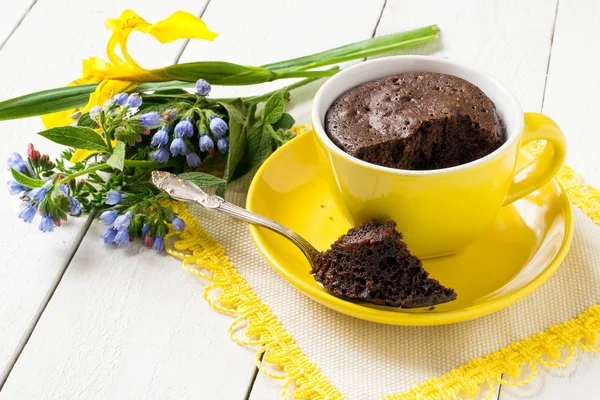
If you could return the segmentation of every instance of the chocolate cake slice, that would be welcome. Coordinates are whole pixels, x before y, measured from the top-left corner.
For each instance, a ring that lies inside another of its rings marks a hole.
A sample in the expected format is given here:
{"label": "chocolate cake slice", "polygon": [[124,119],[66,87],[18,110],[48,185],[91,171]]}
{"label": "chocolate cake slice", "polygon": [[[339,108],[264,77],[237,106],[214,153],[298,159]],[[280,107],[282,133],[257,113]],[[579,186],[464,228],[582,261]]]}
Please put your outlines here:
{"label": "chocolate cake slice", "polygon": [[364,161],[392,168],[414,170],[426,170],[446,168],[468,163],[490,154],[504,143],[504,129],[493,102],[476,86],[456,76],[429,72],[411,72],[396,75],[365,83],[347,91],[335,101],[327,112],[325,120],[325,130],[333,142],[345,152]]}
{"label": "chocolate cake slice", "polygon": [[312,271],[317,282],[321,283],[325,289],[338,296],[387,306],[407,308],[425,307],[455,300],[457,296],[453,289],[444,287],[436,280],[428,277],[428,272],[423,269],[421,261],[410,253],[402,239],[402,235],[395,230],[396,223],[392,221],[383,224],[374,219],[358,227],[351,229],[334,243],[329,250],[322,252],[318,257]]}

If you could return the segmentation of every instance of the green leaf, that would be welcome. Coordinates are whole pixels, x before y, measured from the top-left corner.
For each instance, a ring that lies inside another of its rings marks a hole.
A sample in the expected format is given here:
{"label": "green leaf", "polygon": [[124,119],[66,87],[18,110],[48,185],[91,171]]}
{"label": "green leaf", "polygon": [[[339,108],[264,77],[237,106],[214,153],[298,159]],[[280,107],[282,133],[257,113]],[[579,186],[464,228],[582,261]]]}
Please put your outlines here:
{"label": "green leaf", "polygon": [[291,115],[287,113],[283,113],[281,117],[276,123],[272,124],[274,130],[280,130],[278,129],[288,130],[294,125],[295,121],[295,120]]}
{"label": "green leaf", "polygon": [[114,168],[122,171],[124,167],[125,155],[125,143],[118,141],[115,146],[111,155],[106,161],[110,166]]}
{"label": "green leaf", "polygon": [[229,149],[227,162],[224,176],[227,182],[230,182],[233,177],[233,175],[244,154],[246,147],[247,133],[245,127],[246,117],[244,104],[240,98],[232,102],[222,103],[220,104],[228,111],[229,119]]}
{"label": "green leaf", "polygon": [[284,114],[285,106],[284,93],[285,95],[285,88],[274,93],[267,101],[264,108],[263,113],[263,120],[269,123],[273,124],[280,120]]}
{"label": "green leaf", "polygon": [[140,141],[141,137],[140,132],[137,131],[144,129],[140,127],[129,126],[129,128],[121,127],[116,130],[115,136],[118,141],[124,142],[128,144],[129,146],[133,146]]}
{"label": "green leaf", "polygon": [[267,127],[263,121],[259,121],[253,125],[248,137],[246,150],[242,159],[234,175],[232,180],[238,179],[251,171],[265,160],[273,151],[276,144]]}
{"label": "green leaf", "polygon": [[11,172],[14,179],[20,184],[29,188],[35,188],[43,186],[45,182],[41,180],[29,177],[16,170],[11,168]]}
{"label": "green leaf", "polygon": [[81,115],[81,116],[77,122],[77,126],[89,127],[90,128],[94,129],[98,128],[98,124],[90,118],[89,113],[86,113]]}
{"label": "green leaf", "polygon": [[192,182],[199,187],[204,187],[222,184],[227,182],[225,180],[209,174],[201,172],[189,172],[183,173],[178,175],[179,178],[191,181]]}
{"label": "green leaf", "polygon": [[87,127],[80,127],[66,126],[53,128],[37,133],[40,135],[56,143],[63,145],[80,149],[96,151],[107,150],[106,144],[100,135],[92,129]]}

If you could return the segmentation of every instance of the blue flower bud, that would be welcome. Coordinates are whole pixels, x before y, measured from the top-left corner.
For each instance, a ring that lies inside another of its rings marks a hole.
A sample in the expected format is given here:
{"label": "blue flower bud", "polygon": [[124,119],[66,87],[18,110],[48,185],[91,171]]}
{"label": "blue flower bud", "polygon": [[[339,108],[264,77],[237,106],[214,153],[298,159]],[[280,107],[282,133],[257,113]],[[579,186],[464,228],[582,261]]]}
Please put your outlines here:
{"label": "blue flower bud", "polygon": [[107,193],[107,197],[106,204],[109,205],[114,205],[119,203],[123,199],[124,195],[121,193],[115,190],[111,190]]}
{"label": "blue flower bud", "polygon": [[151,145],[156,147],[160,145],[164,145],[168,144],[169,138],[168,128],[167,126],[163,126],[158,132],[156,132],[151,141]]}
{"label": "blue flower bud", "polygon": [[215,117],[211,119],[210,124],[210,128],[213,133],[218,136],[225,136],[228,130],[228,126],[224,120],[218,117]]}
{"label": "blue flower bud", "polygon": [[209,152],[213,150],[214,150],[214,143],[212,139],[207,135],[202,135],[200,138],[199,143],[199,147],[200,151],[204,152],[208,151]]}
{"label": "blue flower bud", "polygon": [[55,224],[51,216],[47,214],[44,214],[41,221],[39,226],[39,230],[43,232],[53,232]]}
{"label": "blue flower bud", "polygon": [[191,122],[187,119],[183,119],[185,120],[182,120],[176,125],[174,129],[175,133],[179,134],[180,135],[184,135],[189,137],[193,136],[194,132],[193,126]]}
{"label": "blue flower bud", "polygon": [[79,215],[81,213],[82,207],[82,206],[79,200],[73,197],[70,197],[70,207],[69,205],[70,211],[70,215],[75,216]]}
{"label": "blue flower bud", "polygon": [[211,85],[205,80],[203,79],[199,79],[196,83],[196,91],[198,95],[202,96],[206,96],[210,93],[211,89]]}
{"label": "blue flower bud", "polygon": [[119,93],[113,97],[113,101],[116,101],[116,105],[118,106],[122,106],[123,105],[127,102],[128,98],[129,97],[127,93]]}
{"label": "blue flower bud", "polygon": [[177,111],[174,109],[169,109],[162,113],[162,119],[163,119],[165,123],[170,123],[173,121],[177,114]]}
{"label": "blue flower bud", "polygon": [[156,236],[156,237],[152,246],[153,249],[159,252],[165,251],[164,250],[165,246],[164,245],[164,237],[162,236]]}
{"label": "blue flower bud", "polygon": [[158,149],[152,154],[152,159],[157,162],[161,163],[165,163],[169,160],[170,156],[169,151],[166,147],[162,147]]}
{"label": "blue flower bud", "polygon": [[128,232],[127,229],[119,230],[117,228],[117,233],[114,240],[115,243],[121,245],[128,245],[130,241],[130,237]]}
{"label": "blue flower bud", "polygon": [[8,189],[10,194],[13,195],[17,195],[23,192],[28,190],[28,188],[20,184],[14,180],[9,180],[7,183]]}
{"label": "blue flower bud", "polygon": [[104,224],[108,226],[112,225],[115,221],[118,215],[117,211],[113,210],[109,210],[104,212],[100,215],[100,219]]}
{"label": "blue flower bud", "polygon": [[222,153],[227,153],[229,145],[229,141],[225,138],[221,138],[217,140],[217,144],[218,150]]}
{"label": "blue flower bud", "polygon": [[98,106],[94,106],[90,109],[89,113],[89,117],[93,120],[95,121],[99,120],[101,111],[102,111],[102,108]]}
{"label": "blue flower bud", "polygon": [[31,223],[33,220],[36,213],[36,208],[31,205],[32,204],[28,204],[18,212],[18,217],[27,223]]}
{"label": "blue flower bud", "polygon": [[115,105],[115,100],[110,98],[103,103],[102,109],[106,112],[109,112]]}
{"label": "blue flower bud", "polygon": [[180,232],[184,231],[186,227],[186,225],[185,221],[174,214],[171,216],[173,228],[177,231]]}
{"label": "blue flower bud", "polygon": [[141,115],[138,117],[141,124],[146,128],[150,128],[158,126],[160,123],[160,115],[156,112],[150,112]]}
{"label": "blue flower bud", "polygon": [[108,245],[110,244],[114,244],[117,233],[117,230],[113,228],[109,228],[104,231],[103,232],[101,236],[103,240],[104,244]]}
{"label": "blue flower bud", "polygon": [[59,187],[59,191],[66,195],[69,195],[69,188],[67,184],[61,184]]}
{"label": "blue flower bud", "polygon": [[130,106],[132,108],[136,108],[140,107],[143,101],[141,97],[138,93],[133,93],[128,96],[128,98],[126,104]]}
{"label": "blue flower bud", "polygon": [[142,236],[144,236],[145,237],[148,233],[150,229],[150,224],[146,223],[145,223],[142,228]]}
{"label": "blue flower bud", "polygon": [[129,211],[124,214],[119,216],[118,216],[114,222],[114,227],[120,231],[122,230],[126,230],[129,226],[131,221],[131,216],[134,214],[130,211]]}
{"label": "blue flower bud", "polygon": [[37,202],[41,202],[45,197],[48,191],[52,186],[52,182],[50,181],[45,183],[42,187],[32,189],[29,193],[29,197]]}
{"label": "blue flower bud", "polygon": [[8,160],[8,166],[11,168],[16,170],[20,172],[24,172],[27,170],[27,166],[20,154],[14,152]]}
{"label": "blue flower bud", "polygon": [[187,151],[186,145],[181,137],[176,137],[172,142],[170,146],[170,150],[172,155],[174,156],[181,155],[185,155]]}
{"label": "blue flower bud", "polygon": [[201,160],[199,156],[195,153],[193,152],[191,152],[186,155],[186,160],[189,167],[194,168],[200,165],[201,165]]}

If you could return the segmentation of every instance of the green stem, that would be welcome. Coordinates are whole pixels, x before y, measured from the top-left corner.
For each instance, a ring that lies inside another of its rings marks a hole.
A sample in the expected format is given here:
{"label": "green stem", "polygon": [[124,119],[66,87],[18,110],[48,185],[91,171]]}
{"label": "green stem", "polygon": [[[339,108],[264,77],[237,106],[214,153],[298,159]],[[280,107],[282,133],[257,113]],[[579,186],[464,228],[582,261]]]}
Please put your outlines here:
{"label": "green stem", "polygon": [[[125,160],[124,165],[126,167],[149,168],[164,168],[173,166],[177,164],[176,160],[172,160],[166,163],[160,163],[151,161],[137,160]],[[77,172],[67,176],[57,181],[57,184],[65,183],[71,180],[80,176],[92,174],[93,173],[111,168],[111,166],[105,163],[101,163],[88,168]]]}

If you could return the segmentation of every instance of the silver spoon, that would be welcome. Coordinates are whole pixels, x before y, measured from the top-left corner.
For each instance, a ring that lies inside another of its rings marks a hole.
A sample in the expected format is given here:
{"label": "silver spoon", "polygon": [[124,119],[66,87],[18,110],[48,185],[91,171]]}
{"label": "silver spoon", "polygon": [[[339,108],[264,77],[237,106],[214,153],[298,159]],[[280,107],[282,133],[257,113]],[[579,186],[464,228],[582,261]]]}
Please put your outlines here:
{"label": "silver spoon", "polygon": [[288,239],[300,249],[309,261],[313,268],[316,261],[316,257],[319,253],[313,246],[298,234],[286,227],[274,221],[228,202],[219,196],[208,194],[190,181],[182,179],[171,173],[163,171],[152,171],[152,180],[155,186],[168,194],[174,199],[190,203],[195,203],[199,204],[205,208],[222,212],[245,222],[264,227],[280,234]]}

